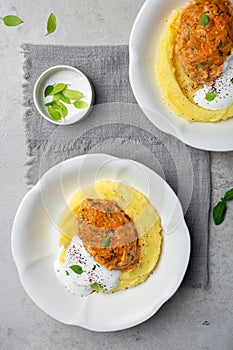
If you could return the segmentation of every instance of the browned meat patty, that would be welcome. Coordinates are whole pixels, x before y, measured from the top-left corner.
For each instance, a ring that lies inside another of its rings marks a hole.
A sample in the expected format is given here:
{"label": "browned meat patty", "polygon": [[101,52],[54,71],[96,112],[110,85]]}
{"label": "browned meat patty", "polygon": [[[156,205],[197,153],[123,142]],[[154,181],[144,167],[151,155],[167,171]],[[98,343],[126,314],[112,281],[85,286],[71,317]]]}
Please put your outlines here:
{"label": "browned meat patty", "polygon": [[84,244],[85,248],[96,261],[97,262],[103,265],[109,270],[132,270],[139,260],[140,251],[138,235],[135,225],[131,218],[113,201],[98,199],[94,200],[90,199],[85,199],[77,210],[77,234]]}
{"label": "browned meat patty", "polygon": [[223,66],[228,56],[231,54],[233,46],[233,24],[232,5],[230,0],[192,0],[182,12],[176,43],[176,51],[186,74],[190,77],[195,88],[200,84],[212,85],[216,78],[220,76],[222,72]]}

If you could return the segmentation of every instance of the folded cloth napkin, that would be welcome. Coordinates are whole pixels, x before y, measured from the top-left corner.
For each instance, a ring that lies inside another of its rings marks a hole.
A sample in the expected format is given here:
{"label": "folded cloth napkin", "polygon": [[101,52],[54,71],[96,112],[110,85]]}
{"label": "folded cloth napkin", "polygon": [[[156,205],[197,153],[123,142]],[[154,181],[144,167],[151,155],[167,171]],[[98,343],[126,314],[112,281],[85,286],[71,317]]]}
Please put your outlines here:
{"label": "folded cloth napkin", "polygon": [[[192,247],[190,263],[182,286],[197,287],[206,287],[208,283],[208,228],[210,201],[210,153],[188,147],[173,137],[163,133],[151,124],[136,103],[129,83],[128,70],[128,46],[107,46],[75,47],[24,45],[23,50],[25,59],[24,66],[25,79],[24,92],[26,134],[29,158],[27,172],[27,181],[29,185],[35,184],[43,173],[51,167],[61,161],[77,155],[92,153],[106,153],[123,158],[129,158],[140,162],[154,170],[167,181],[177,194],[183,206],[186,221],[190,230]],[[59,64],[70,65],[80,69],[90,78],[94,85],[96,96],[96,104],[88,117],[78,124],[64,127],[53,125],[42,118],[37,112],[33,103],[32,94],[34,84],[41,73],[50,67]]]}

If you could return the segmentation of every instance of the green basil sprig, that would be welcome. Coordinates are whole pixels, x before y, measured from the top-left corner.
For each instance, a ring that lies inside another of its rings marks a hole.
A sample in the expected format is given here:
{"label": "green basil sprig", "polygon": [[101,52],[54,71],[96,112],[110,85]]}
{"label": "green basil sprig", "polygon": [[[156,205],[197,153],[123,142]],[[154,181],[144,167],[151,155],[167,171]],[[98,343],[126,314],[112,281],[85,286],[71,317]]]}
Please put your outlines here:
{"label": "green basil sprig", "polygon": [[205,97],[207,101],[211,102],[211,101],[215,100],[215,98],[219,95],[217,93],[213,92],[208,92]]}
{"label": "green basil sprig", "polygon": [[218,225],[222,224],[226,216],[227,208],[227,201],[229,201],[233,200],[233,187],[232,189],[226,192],[224,196],[218,203],[214,208],[213,213],[214,224]]}
{"label": "green basil sprig", "polygon": [[105,248],[109,247],[110,242],[110,238],[111,237],[107,236],[102,240],[102,244],[101,244],[103,248]]}
{"label": "green basil sprig", "polygon": [[95,282],[90,285],[91,288],[99,293],[103,293],[104,291],[102,287],[99,283]]}
{"label": "green basil sprig", "polygon": [[52,92],[54,87],[52,86],[54,85],[48,85],[45,90],[44,92],[44,96],[46,97],[49,96],[51,92]]}
{"label": "green basil sprig", "polygon": [[23,20],[18,17],[19,16],[12,15],[8,15],[2,18],[0,16],[0,18],[6,26],[17,26],[23,23]]}
{"label": "green basil sprig", "polygon": [[57,23],[55,15],[52,13],[51,13],[47,21],[47,33],[44,35],[48,35],[52,33],[56,30],[57,26]]}
{"label": "green basil sprig", "polygon": [[201,19],[200,20],[200,24],[204,27],[209,23],[209,19],[207,15],[204,13],[203,12]]}
{"label": "green basil sprig", "polygon": [[232,189],[226,192],[224,198],[226,201],[230,201],[233,200],[233,187]]}
{"label": "green basil sprig", "polygon": [[69,268],[75,272],[75,273],[80,275],[85,272],[80,265],[73,265],[69,267]]}
{"label": "green basil sprig", "polygon": [[76,90],[66,89],[63,92],[64,96],[69,99],[72,100],[76,100],[74,101],[81,99],[83,97],[83,93],[79,91]]}
{"label": "green basil sprig", "polygon": [[88,107],[88,103],[84,101],[78,100],[74,102],[73,105],[78,109],[83,109]]}

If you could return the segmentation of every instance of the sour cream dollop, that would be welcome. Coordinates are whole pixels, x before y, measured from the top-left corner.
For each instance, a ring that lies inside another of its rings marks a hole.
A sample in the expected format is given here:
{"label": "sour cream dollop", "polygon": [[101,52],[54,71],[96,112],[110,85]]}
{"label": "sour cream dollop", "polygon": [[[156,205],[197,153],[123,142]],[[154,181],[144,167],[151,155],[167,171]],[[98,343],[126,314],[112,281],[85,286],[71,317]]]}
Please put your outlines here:
{"label": "sour cream dollop", "polygon": [[[212,86],[205,86],[194,94],[194,102],[198,105],[206,109],[214,110],[218,110],[222,109],[227,108],[233,103],[233,54],[227,60],[224,65],[224,67],[221,76],[217,78]],[[211,92],[213,100],[208,102],[208,94]]]}
{"label": "sour cream dollop", "polygon": [[[113,289],[119,284],[119,278],[121,274],[120,270],[115,270],[111,271],[107,270],[105,266],[97,263],[93,258],[86,250],[83,246],[81,241],[78,236],[74,236],[71,242],[66,251],[64,263],[61,263],[58,258],[54,265],[55,272],[58,279],[69,291],[75,294],[82,296],[86,296],[90,295],[94,291],[91,285],[96,282],[103,290],[105,292],[111,291]],[[75,273],[70,267],[75,265],[81,267],[83,272],[80,274]]]}

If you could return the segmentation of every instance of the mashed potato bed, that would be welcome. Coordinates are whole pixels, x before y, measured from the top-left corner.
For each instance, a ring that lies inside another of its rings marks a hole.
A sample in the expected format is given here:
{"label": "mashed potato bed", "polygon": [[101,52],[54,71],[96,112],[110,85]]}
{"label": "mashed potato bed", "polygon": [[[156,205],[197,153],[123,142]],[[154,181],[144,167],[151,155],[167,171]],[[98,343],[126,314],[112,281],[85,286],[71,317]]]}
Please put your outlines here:
{"label": "mashed potato bed", "polygon": [[60,257],[60,261],[64,263],[64,258],[66,250],[76,232],[76,218],[75,214],[82,201],[87,198],[95,199],[99,198],[109,200],[114,200],[134,222],[139,235],[140,253],[140,261],[132,271],[125,271],[123,270],[119,280],[119,284],[112,292],[133,287],[143,282],[148,278],[155,268],[159,260],[162,246],[161,223],[159,216],[157,212],[144,195],[135,189],[124,184],[107,180],[101,180],[94,185],[76,192],[71,199],[68,205],[59,216],[58,225],[60,232],[60,246],[63,247]]}

